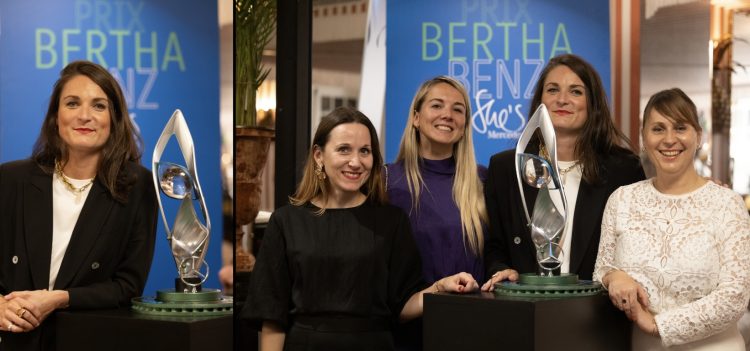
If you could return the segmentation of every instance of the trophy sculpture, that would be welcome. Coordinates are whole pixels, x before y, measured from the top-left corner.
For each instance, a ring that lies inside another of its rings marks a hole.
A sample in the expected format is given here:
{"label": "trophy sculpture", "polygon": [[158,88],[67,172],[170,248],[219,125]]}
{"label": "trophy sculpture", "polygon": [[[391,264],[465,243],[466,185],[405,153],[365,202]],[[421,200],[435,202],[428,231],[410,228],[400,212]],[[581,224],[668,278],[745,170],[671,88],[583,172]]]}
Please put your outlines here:
{"label": "trophy sculpture", "polygon": [[[601,289],[599,282],[579,281],[577,275],[569,273],[557,275],[553,272],[562,265],[565,253],[561,247],[567,216],[567,203],[557,161],[555,131],[545,104],[541,103],[526,125],[517,144],[515,153],[517,181],[524,211],[532,240],[535,246],[537,259],[540,269],[540,274],[526,273],[520,275],[518,283],[508,282],[495,283],[495,294],[502,296],[543,297],[558,297],[596,295]],[[530,217],[524,193],[524,185],[539,189]],[[540,143],[540,150],[547,150],[538,154],[526,153],[526,147],[536,132]],[[553,201],[553,193],[558,200]]]}
{"label": "trophy sculpture", "polygon": [[[174,113],[166,125],[155,146],[152,162],[152,170],[161,216],[167,233],[167,237],[178,272],[174,289],[158,290],[156,298],[148,297],[133,298],[133,308],[136,312],[154,315],[187,316],[232,315],[232,297],[222,297],[221,291],[217,289],[203,289],[202,285],[209,276],[209,267],[205,260],[210,234],[210,221],[197,173],[193,140],[186,122],[179,108]],[[161,161],[161,157],[171,136],[174,135],[184,158],[186,167],[176,163]],[[167,220],[162,202],[162,194],[171,199],[180,201],[172,230]],[[198,218],[193,202],[200,206],[203,222]]]}

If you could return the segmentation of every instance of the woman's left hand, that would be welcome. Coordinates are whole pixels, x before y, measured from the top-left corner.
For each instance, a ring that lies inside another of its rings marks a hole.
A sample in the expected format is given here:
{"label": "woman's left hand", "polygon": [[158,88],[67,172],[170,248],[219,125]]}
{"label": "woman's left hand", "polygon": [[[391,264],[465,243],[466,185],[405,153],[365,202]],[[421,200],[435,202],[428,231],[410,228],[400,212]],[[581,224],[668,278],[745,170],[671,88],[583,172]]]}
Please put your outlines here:
{"label": "woman's left hand", "polygon": [[30,313],[24,314],[23,318],[30,322],[36,328],[43,321],[56,309],[66,307],[68,303],[68,295],[67,291],[57,290],[52,291],[42,290],[36,290],[32,291],[15,291],[5,296],[5,299],[10,302],[17,300],[24,301],[25,309]]}
{"label": "woman's left hand", "polygon": [[479,288],[478,284],[471,274],[463,272],[454,275],[443,278],[436,282],[435,285],[439,293],[440,292],[447,292],[466,293],[471,292]]}
{"label": "woman's left hand", "polygon": [[641,303],[635,303],[624,311],[627,317],[636,324],[636,326],[645,332],[651,335],[658,336],[658,330],[654,315],[646,308],[645,309]]}

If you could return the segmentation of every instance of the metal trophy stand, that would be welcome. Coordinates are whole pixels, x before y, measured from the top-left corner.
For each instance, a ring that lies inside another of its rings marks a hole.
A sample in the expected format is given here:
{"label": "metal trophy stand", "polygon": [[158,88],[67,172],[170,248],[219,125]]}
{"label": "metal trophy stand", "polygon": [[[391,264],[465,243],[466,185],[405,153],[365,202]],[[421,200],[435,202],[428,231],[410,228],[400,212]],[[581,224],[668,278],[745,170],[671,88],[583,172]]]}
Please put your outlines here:
{"label": "metal trophy stand", "polygon": [[[553,125],[545,105],[540,104],[525,128],[516,147],[516,170],[519,189],[532,240],[536,246],[537,260],[541,269],[541,274],[530,273],[520,274],[518,282],[496,282],[494,291],[496,296],[529,297],[569,297],[597,295],[601,290],[601,284],[597,282],[579,280],[576,274],[554,275],[554,271],[561,266],[564,253],[561,246],[567,215],[567,204],[563,184],[560,180],[556,151],[556,138]],[[524,184],[539,189],[533,210],[533,219],[529,214],[524,195]],[[543,150],[549,150],[545,156],[543,151],[538,155],[526,153],[526,147],[538,128]],[[550,194],[557,193],[560,201],[556,203]]]}
{"label": "metal trophy stand", "polygon": [[[179,109],[174,112],[156,143],[153,155],[152,171],[160,210],[179,276],[175,281],[175,289],[157,290],[157,297],[139,297],[132,299],[132,308],[135,312],[148,315],[169,316],[216,316],[231,315],[233,311],[233,297],[224,297],[219,289],[203,289],[202,285],[208,277],[209,271],[205,256],[209,240],[210,222],[197,174],[193,140],[183,115]],[[159,161],[172,134],[176,138],[186,163],[187,167],[174,163]],[[180,201],[172,231],[167,221],[161,199],[162,194],[172,199]],[[199,204],[205,225],[200,221],[193,203]]]}

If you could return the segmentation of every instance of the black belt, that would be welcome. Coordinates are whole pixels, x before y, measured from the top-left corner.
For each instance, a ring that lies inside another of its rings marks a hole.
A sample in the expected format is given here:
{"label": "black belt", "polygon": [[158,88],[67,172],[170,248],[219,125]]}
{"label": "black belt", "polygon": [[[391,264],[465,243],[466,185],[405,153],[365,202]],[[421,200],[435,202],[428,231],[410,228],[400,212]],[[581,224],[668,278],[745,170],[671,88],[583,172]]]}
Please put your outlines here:
{"label": "black belt", "polygon": [[391,331],[391,325],[387,319],[375,317],[371,318],[346,316],[328,316],[324,317],[316,316],[296,316],[294,319],[294,325],[301,328],[324,332],[357,332],[380,331]]}

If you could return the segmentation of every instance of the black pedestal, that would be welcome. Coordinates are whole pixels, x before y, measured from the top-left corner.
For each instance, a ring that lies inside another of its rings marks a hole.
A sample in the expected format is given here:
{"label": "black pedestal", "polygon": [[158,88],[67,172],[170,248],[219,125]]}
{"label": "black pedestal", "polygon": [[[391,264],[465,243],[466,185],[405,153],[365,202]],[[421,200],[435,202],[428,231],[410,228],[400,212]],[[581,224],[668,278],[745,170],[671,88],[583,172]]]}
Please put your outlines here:
{"label": "black pedestal", "polygon": [[631,323],[622,312],[614,308],[606,295],[560,299],[542,299],[496,298],[492,293],[481,293],[466,295],[442,294],[424,294],[424,350],[532,350],[536,351],[549,350],[630,350]]}
{"label": "black pedestal", "polygon": [[83,351],[91,350],[126,351],[162,351],[169,350],[192,351],[204,350],[231,351],[233,342],[232,333],[232,316],[210,317],[166,317],[137,314],[126,308],[115,310],[101,310],[66,312],[57,312],[56,349]]}

